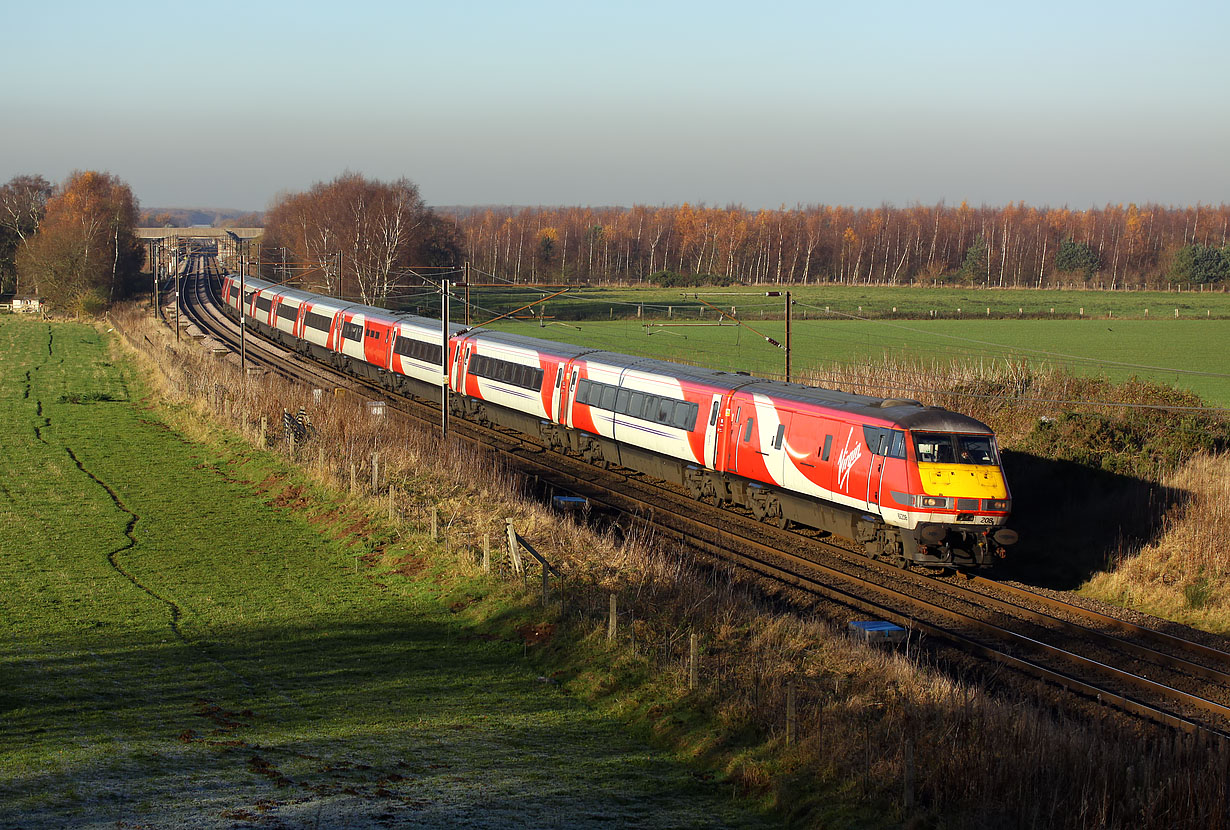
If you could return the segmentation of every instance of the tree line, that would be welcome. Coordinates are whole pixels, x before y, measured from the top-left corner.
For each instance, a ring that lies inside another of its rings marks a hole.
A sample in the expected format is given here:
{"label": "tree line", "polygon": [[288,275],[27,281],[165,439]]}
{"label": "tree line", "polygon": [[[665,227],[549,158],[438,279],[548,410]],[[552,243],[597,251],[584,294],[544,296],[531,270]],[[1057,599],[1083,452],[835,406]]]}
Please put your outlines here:
{"label": "tree line", "polygon": [[484,271],[518,281],[593,280],[639,281],[691,275],[694,280],[757,283],[935,284],[944,283],[1002,287],[1096,285],[1108,288],[1161,287],[1173,282],[1230,282],[1230,206],[1169,207],[1129,204],[1082,210],[1039,208],[1017,203],[1001,207],[940,204],[929,206],[860,208],[824,206],[752,211],[740,207],[710,208],[701,206],[631,207],[490,208],[454,211],[465,241],[464,258]]}
{"label": "tree line", "polygon": [[137,290],[144,252],[134,233],[138,204],[129,186],[112,174],[95,171],[76,171],[57,187],[38,175],[18,175],[0,188],[0,292],[36,295],[55,311],[93,313]]}

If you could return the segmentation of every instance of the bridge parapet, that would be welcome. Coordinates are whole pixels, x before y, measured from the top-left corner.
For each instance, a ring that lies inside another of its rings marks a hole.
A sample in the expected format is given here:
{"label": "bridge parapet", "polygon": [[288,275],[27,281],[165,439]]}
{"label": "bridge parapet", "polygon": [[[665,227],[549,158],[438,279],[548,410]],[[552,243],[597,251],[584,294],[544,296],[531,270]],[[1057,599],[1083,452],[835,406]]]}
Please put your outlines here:
{"label": "bridge parapet", "polygon": [[234,234],[242,239],[253,239],[264,235],[264,228],[226,228],[204,227],[164,227],[158,228],[140,227],[134,229],[136,237],[143,240],[164,239],[229,239],[228,232]]}

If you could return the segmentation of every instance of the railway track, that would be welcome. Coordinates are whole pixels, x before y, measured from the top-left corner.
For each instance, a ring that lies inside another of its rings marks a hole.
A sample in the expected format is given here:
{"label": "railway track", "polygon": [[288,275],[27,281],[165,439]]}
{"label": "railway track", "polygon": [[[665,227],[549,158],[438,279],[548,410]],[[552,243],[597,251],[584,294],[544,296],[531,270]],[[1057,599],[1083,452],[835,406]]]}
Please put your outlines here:
{"label": "railway track", "polygon": [[[694,501],[683,492],[628,470],[605,470],[547,449],[521,435],[454,420],[453,435],[500,451],[515,468],[555,489],[580,495],[613,512],[639,517],[663,536],[850,610],[850,616],[870,615],[896,623],[968,653],[1139,717],[1190,733],[1205,732],[1230,741],[1230,652],[984,577],[939,579],[890,568],[812,535],[780,529],[728,510]],[[290,378],[328,387],[341,387],[398,401],[398,411],[431,427],[438,423],[438,407],[397,395],[306,360],[248,332],[248,360]],[[211,293],[212,260],[188,277],[186,312],[196,325],[237,350],[236,322],[225,316]]]}

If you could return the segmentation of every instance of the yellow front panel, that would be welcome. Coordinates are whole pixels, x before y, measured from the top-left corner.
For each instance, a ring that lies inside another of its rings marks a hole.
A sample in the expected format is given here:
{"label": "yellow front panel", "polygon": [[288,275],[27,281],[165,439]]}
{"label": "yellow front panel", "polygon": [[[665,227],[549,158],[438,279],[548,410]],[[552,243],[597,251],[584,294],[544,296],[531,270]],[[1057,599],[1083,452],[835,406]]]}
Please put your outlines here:
{"label": "yellow front panel", "polygon": [[984,499],[1001,499],[1009,497],[1001,469],[996,466],[961,464],[920,463],[917,465],[925,494],[936,496],[977,498]]}

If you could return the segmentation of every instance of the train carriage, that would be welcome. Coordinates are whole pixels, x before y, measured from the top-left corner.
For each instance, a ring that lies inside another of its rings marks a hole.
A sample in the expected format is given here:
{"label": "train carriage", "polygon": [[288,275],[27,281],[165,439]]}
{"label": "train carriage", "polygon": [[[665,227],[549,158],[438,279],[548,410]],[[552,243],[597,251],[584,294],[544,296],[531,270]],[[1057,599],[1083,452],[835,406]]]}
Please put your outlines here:
{"label": "train carriage", "polygon": [[589,351],[565,345],[507,333],[482,329],[471,329],[453,338],[455,348],[450,354],[450,387],[457,395],[455,407],[459,413],[483,422],[499,423],[526,433],[538,435],[549,445],[562,450],[568,440],[566,431],[557,428],[562,396],[566,391],[565,377],[571,361]]}
{"label": "train carriage", "polygon": [[[695,498],[748,507],[756,518],[786,526],[793,521],[860,541],[870,555],[900,564],[917,563],[946,567],[986,567],[1017,535],[1005,526],[1012,506],[991,429],[972,418],[910,400],[886,400],[562,344],[519,335],[450,324],[447,351],[437,321],[350,303],[257,280],[247,280],[247,310],[257,326],[306,353],[401,392],[435,399],[447,377],[449,409],[461,416],[539,436],[552,449],[574,451],[593,463],[622,465],[686,487]],[[225,305],[232,314],[240,307],[238,280],[231,275],[223,283]]]}

